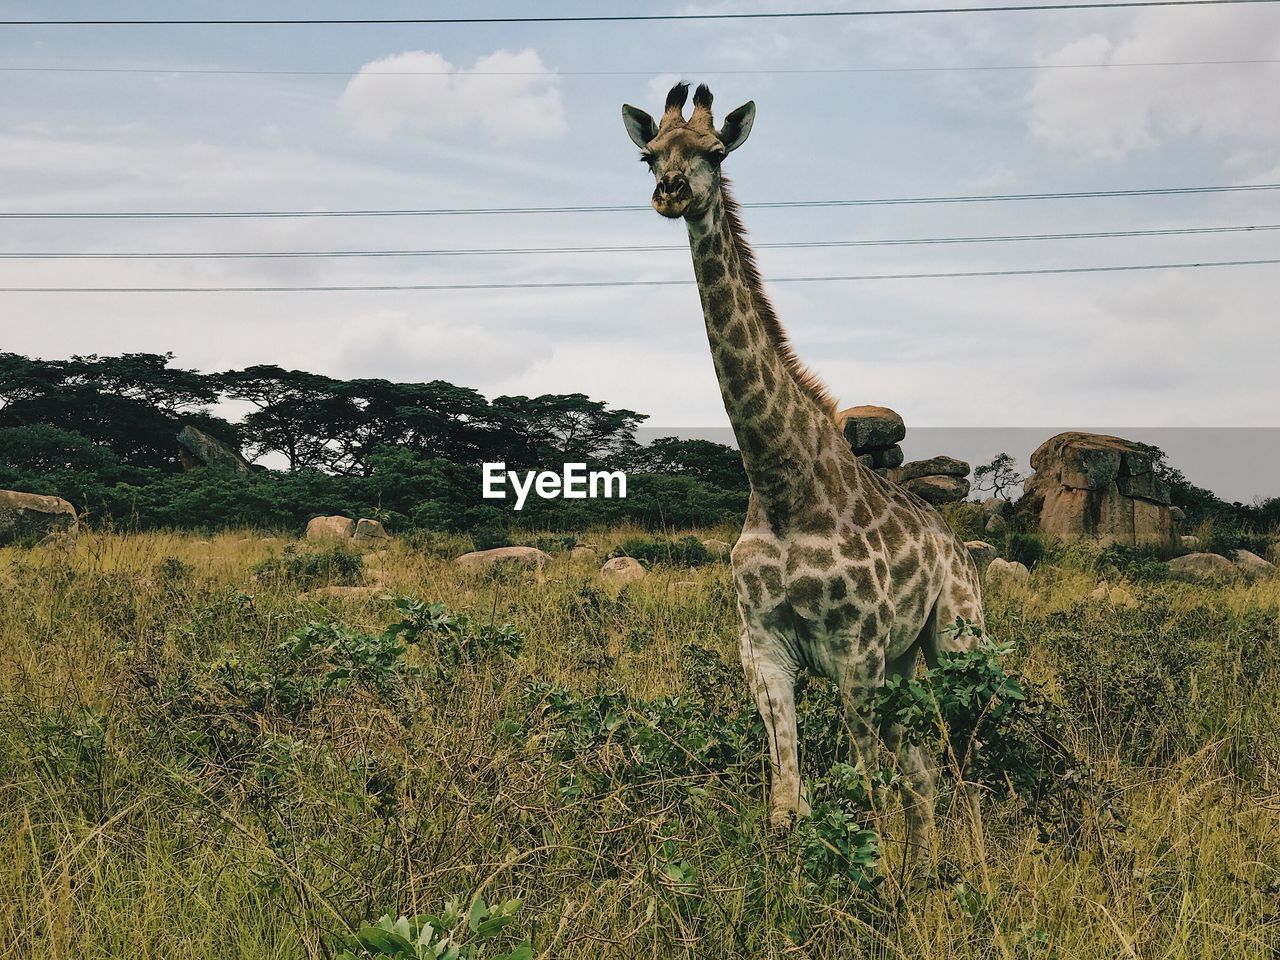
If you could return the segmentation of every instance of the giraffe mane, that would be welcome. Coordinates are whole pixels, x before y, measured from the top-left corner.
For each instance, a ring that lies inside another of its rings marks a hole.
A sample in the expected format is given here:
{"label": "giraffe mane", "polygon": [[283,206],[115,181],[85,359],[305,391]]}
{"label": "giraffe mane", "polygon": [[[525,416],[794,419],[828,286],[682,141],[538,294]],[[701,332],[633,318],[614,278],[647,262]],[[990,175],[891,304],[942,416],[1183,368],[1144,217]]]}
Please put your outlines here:
{"label": "giraffe mane", "polygon": [[746,238],[747,231],[739,215],[740,206],[729,190],[729,180],[721,176],[721,192],[724,211],[738,256],[757,312],[769,338],[782,359],[785,368],[797,384],[834,422],[837,402],[819,376],[801,361],[792,348],[787,334],[777,316],[765,291],[752,248]]}

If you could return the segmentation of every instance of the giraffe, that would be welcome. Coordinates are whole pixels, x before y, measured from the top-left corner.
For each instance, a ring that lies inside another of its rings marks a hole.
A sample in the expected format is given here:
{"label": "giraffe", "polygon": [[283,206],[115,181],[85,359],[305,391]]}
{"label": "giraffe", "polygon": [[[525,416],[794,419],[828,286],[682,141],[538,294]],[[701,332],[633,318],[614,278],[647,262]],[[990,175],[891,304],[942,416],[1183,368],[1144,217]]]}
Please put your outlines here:
{"label": "giraffe", "polygon": [[942,651],[965,648],[973,639],[946,628],[958,618],[983,625],[979,575],[967,549],[932,506],[858,462],[836,423],[833,397],[795,355],[766,294],[721,163],[748,138],[756,113],[751,101],[728,113],[718,131],[712,121],[712,94],[704,84],[697,88],[689,118],[683,116],[689,85],[681,83],[670,89],[660,121],[630,104],[622,107],[625,128],[657,180],[651,204],[662,217],[685,219],[715,372],[750,482],[751,492],[743,530],[730,555],[741,623],[740,652],[745,675],[766,728],[771,765],[770,820],[778,828],[809,812],[799,774],[794,689],[801,670],[828,677],[840,687],[859,758],[873,771],[881,742],[894,754],[912,799],[906,805],[909,847],[918,861],[927,851],[933,831],[936,759],[904,740],[901,729],[876,730],[872,721],[872,699],[888,678],[913,674],[920,654],[932,666]]}

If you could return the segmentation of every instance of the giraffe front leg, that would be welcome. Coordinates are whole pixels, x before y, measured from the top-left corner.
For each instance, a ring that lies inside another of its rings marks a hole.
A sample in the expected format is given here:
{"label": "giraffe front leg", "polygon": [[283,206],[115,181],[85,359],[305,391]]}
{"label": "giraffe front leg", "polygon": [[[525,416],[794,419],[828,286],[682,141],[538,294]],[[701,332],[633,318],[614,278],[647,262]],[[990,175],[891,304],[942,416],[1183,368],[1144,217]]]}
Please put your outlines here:
{"label": "giraffe front leg", "polygon": [[788,826],[794,816],[806,816],[811,811],[803,793],[799,772],[795,694],[796,666],[792,658],[766,634],[755,634],[749,629],[744,629],[741,639],[741,658],[748,685],[754,697],[763,722],[770,755],[771,785],[769,796],[770,822],[776,828]]}

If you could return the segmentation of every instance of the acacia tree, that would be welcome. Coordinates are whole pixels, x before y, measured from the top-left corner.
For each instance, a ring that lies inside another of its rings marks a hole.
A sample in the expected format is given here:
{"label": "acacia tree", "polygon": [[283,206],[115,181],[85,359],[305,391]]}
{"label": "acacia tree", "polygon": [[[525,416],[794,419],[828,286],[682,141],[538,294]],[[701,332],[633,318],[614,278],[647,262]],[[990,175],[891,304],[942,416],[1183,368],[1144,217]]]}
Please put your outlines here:
{"label": "acacia tree", "polygon": [[995,497],[1009,501],[1009,491],[1018,487],[1024,482],[1025,478],[1016,468],[1016,462],[1010,454],[1002,452],[996,455],[991,462],[979,466],[974,470],[975,488],[983,492],[989,492]]}

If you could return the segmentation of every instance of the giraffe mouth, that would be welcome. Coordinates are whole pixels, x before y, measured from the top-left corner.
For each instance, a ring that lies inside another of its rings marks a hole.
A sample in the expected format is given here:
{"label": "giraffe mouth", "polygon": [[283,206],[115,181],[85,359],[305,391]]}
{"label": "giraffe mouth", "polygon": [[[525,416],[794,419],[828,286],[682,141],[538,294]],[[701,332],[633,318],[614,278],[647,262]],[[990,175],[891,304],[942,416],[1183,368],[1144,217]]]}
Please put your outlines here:
{"label": "giraffe mouth", "polygon": [[676,190],[664,190],[661,186],[653,193],[652,204],[655,210],[662,216],[674,219],[684,216],[692,201],[692,193],[687,182],[681,181]]}

